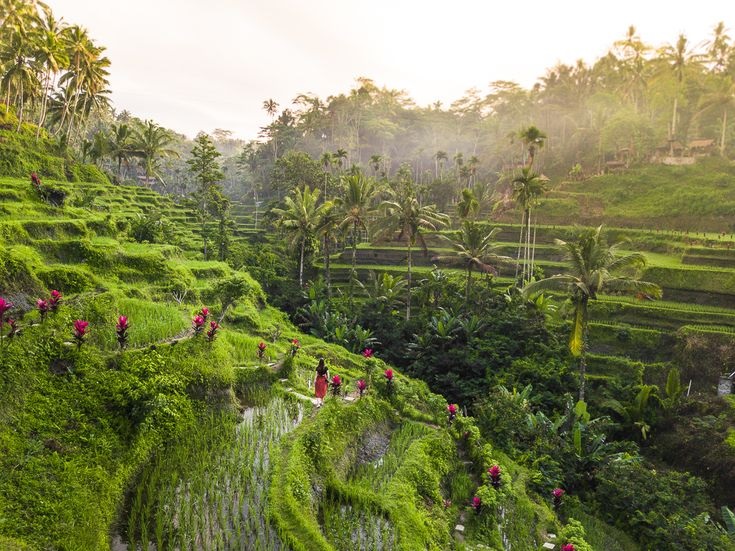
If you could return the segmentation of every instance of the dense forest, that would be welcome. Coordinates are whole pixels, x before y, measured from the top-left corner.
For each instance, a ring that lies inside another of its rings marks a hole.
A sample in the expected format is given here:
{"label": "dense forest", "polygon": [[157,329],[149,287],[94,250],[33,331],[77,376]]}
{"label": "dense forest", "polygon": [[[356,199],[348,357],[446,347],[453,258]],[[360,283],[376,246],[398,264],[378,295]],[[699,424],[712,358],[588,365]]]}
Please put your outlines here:
{"label": "dense forest", "polygon": [[[65,22],[40,1],[0,1],[0,540],[1,550],[152,549],[416,549],[735,550],[735,400],[731,394],[735,359],[735,164],[735,46],[724,23],[715,24],[707,43],[692,45],[683,33],[670,44],[648,45],[632,25],[591,67],[582,62],[550,68],[530,90],[506,80],[470,92],[450,105],[417,106],[404,91],[378,87],[369,78],[358,78],[354,89],[324,99],[301,93],[286,107],[266,98],[261,107],[270,121],[253,141],[237,140],[224,128],[189,138],[112,106],[109,96],[110,59],[84,28]],[[320,375],[328,395],[314,398]]]}

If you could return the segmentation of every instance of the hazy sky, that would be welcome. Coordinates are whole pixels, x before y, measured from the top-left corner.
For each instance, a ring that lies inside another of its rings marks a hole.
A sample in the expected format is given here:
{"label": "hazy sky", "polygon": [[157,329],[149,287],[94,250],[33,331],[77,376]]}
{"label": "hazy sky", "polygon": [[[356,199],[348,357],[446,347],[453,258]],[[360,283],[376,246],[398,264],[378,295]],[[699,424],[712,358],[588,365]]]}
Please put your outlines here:
{"label": "hazy sky", "polygon": [[735,4],[728,0],[619,0],[615,1],[459,0],[448,1],[414,0],[46,0],[58,17],[86,27],[97,42],[107,47],[112,64],[111,77],[112,99],[117,110],[125,109],[193,137],[199,130],[230,129],[240,138],[252,139],[269,120],[261,107],[264,100],[272,97],[284,108],[301,92],[313,92],[321,97],[347,91],[359,75],[371,78],[379,85],[406,90],[421,106],[441,100],[446,106],[474,86],[484,91],[493,80],[513,80],[530,87],[545,70],[558,62],[572,63],[580,57],[589,62],[600,56],[634,24],[644,41],[656,45],[674,41],[681,31],[694,43],[706,40],[718,20],[735,26]]}

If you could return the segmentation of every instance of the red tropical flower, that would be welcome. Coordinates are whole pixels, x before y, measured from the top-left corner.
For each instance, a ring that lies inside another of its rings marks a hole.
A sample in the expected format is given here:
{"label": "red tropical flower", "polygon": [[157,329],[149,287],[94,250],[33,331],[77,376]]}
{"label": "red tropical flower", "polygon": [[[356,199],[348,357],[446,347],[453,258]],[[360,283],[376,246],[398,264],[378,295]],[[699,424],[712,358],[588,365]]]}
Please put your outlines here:
{"label": "red tropical flower", "polygon": [[88,332],[89,321],[81,320],[75,320],[73,323],[73,335],[78,347],[81,347]]}
{"label": "red tropical flower", "polygon": [[198,335],[203,331],[205,322],[205,318],[200,315],[196,315],[192,320],[192,324],[195,334]]}
{"label": "red tropical flower", "polygon": [[118,319],[116,326],[117,339],[119,344],[120,348],[123,349],[127,346],[128,337],[127,332],[129,328],[129,322],[127,317],[120,315]]}
{"label": "red tropical flower", "polygon": [[57,290],[52,290],[50,294],[50,298],[48,302],[49,310],[55,313],[61,303],[63,299],[62,294]]}
{"label": "red tropical flower", "polygon": [[497,464],[492,466],[488,470],[488,474],[491,480],[491,485],[497,489],[500,485],[501,479],[501,468]]}
{"label": "red tropical flower", "polygon": [[38,310],[40,314],[42,322],[44,320],[49,310],[49,306],[47,301],[42,299],[37,299],[36,304]]}
{"label": "red tropical flower", "polygon": [[365,348],[362,353],[363,356],[368,359],[373,357],[374,351],[372,348]]}
{"label": "red tropical flower", "polygon": [[472,500],[471,505],[475,510],[478,514],[479,513],[482,505],[482,501],[480,497],[476,496],[474,496]]}
{"label": "red tropical flower", "polygon": [[208,308],[207,307],[203,307],[200,312],[199,315],[204,318],[205,322],[208,317],[210,312]]}
{"label": "red tropical flower", "polygon": [[257,353],[258,359],[262,361],[265,356],[265,353],[267,346],[263,341],[260,341],[257,347]]}
{"label": "red tropical flower", "polygon": [[575,547],[573,544],[569,543],[570,544],[566,544],[562,547],[562,551],[575,551]]}
{"label": "red tropical flower", "polygon": [[212,320],[210,323],[210,328],[207,332],[207,337],[209,342],[213,342],[216,337],[217,332],[220,327],[218,323],[216,321]]}
{"label": "red tropical flower", "polygon": [[447,410],[450,415],[456,415],[458,408],[456,404],[450,404],[447,406]]}
{"label": "red tropical flower", "polygon": [[4,315],[8,310],[12,309],[14,305],[13,304],[2,297],[0,297],[0,320],[2,320]]}
{"label": "red tropical flower", "polygon": [[[19,327],[18,329],[17,321],[14,319],[10,318],[6,321],[10,328],[9,332],[7,336],[8,338],[12,338],[16,336],[19,332]],[[0,326],[0,331],[2,328],[0,324]]]}
{"label": "red tropical flower", "polygon": [[359,394],[362,398],[364,391],[365,391],[367,387],[367,383],[365,382],[366,381],[361,379],[357,381],[356,385],[359,392]]}
{"label": "red tropical flower", "polygon": [[552,491],[552,495],[553,503],[554,507],[557,508],[561,505],[562,499],[565,494],[565,490],[561,488],[556,488]]}
{"label": "red tropical flower", "polygon": [[392,382],[394,377],[394,374],[392,369],[387,369],[384,371],[384,375],[388,382]]}
{"label": "red tropical flower", "polygon": [[300,342],[298,339],[294,338],[293,340],[292,338],[290,352],[292,356],[295,356],[301,347]]}
{"label": "red tropical flower", "polygon": [[332,392],[334,396],[338,396],[340,392],[342,381],[339,375],[334,375],[331,379],[331,383]]}

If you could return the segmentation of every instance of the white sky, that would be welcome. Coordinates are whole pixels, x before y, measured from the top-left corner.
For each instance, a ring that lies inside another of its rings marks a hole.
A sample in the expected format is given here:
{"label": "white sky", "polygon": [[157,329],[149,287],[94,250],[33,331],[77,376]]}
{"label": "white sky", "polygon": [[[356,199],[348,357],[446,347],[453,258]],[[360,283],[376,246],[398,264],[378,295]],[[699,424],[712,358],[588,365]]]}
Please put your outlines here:
{"label": "white sky", "polygon": [[673,41],[683,31],[693,44],[707,39],[717,21],[735,26],[735,3],[730,0],[618,0],[614,1],[546,0],[452,0],[182,0],[47,0],[56,16],[86,27],[97,42],[107,47],[112,64],[111,83],[114,105],[193,137],[199,130],[228,129],[241,139],[255,138],[260,127],[270,123],[261,103],[272,96],[283,108],[299,93],[311,92],[323,97],[349,90],[358,75],[374,79],[379,86],[404,89],[422,106],[440,100],[447,106],[472,86],[484,91],[493,80],[512,80],[529,87],[556,62],[572,63],[580,57],[590,62],[600,56],[634,24],[643,40],[656,46]]}

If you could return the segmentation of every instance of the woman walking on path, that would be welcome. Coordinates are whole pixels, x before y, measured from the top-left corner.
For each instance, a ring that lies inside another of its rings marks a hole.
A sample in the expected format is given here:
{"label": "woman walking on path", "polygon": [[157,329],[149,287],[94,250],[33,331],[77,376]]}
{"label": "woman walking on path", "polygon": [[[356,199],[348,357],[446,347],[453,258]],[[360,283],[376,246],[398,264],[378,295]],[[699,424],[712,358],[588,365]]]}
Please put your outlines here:
{"label": "woman walking on path", "polygon": [[316,371],[316,376],[314,385],[316,398],[319,400],[318,405],[319,406],[323,405],[323,400],[326,394],[328,387],[328,370],[324,362],[324,358],[320,358]]}

